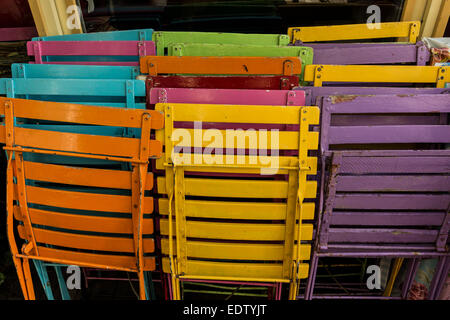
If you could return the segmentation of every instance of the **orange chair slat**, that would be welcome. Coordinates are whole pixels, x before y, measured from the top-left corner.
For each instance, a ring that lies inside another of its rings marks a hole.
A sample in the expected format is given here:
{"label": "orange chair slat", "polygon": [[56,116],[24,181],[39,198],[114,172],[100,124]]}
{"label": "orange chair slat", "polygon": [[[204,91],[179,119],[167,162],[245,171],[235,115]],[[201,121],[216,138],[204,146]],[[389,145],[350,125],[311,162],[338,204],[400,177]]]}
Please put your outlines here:
{"label": "orange chair slat", "polygon": [[[140,140],[135,138],[113,137],[71,133],[31,129],[15,127],[15,144],[19,146],[55,150],[59,150],[69,152],[78,152],[102,155],[107,155],[114,156],[139,158],[139,147]],[[162,152],[162,147],[160,142],[155,140],[150,140],[150,156],[160,156]]]}
{"label": "orange chair slat", "polygon": [[[100,230],[105,233],[132,234],[132,223],[130,218],[126,217],[123,218],[117,217],[91,216],[87,215],[71,214],[55,212],[39,209],[29,208],[30,219],[33,224],[57,228],[61,228],[81,231],[96,232]],[[143,225],[143,234],[153,234],[154,229],[153,224],[153,219],[145,218]],[[14,216],[16,220],[23,221],[19,207],[15,205],[14,210]]]}
{"label": "orange chair slat", "polygon": [[[41,243],[58,246],[69,248],[89,250],[99,250],[111,252],[134,253],[133,239],[129,238],[109,237],[98,235],[83,235],[57,231],[48,230],[37,228],[33,228],[37,243]],[[150,253],[154,252],[154,243],[153,239],[143,239],[144,247],[144,252]],[[21,237],[25,231],[23,226],[19,226],[18,230]]]}
{"label": "orange chair slat", "polygon": [[[106,255],[98,254],[86,253],[64,250],[43,247],[39,247],[40,255],[53,259],[57,259],[73,261],[75,265],[83,266],[83,263],[90,264],[102,265],[106,265],[118,268],[136,269],[136,261],[135,257],[131,256]],[[144,271],[151,271],[155,270],[155,257],[144,257]]]}
{"label": "orange chair slat", "polygon": [[[26,189],[28,202],[36,204],[79,210],[83,210],[107,212],[127,213],[131,213],[131,197],[122,195],[114,195],[69,191],[31,186],[27,186]],[[149,197],[145,197],[144,206],[144,213],[149,214],[153,212],[153,198]],[[15,195],[15,200],[17,200],[17,196]]]}
{"label": "orange chair slat", "polygon": [[[131,189],[131,172],[129,171],[99,169],[76,167],[71,167],[63,165],[57,165],[25,161],[24,163],[27,179],[64,184],[75,185],[104,188],[127,189]],[[148,172],[146,179],[146,190],[151,190],[153,187],[153,174]]]}
{"label": "orange chair slat", "polygon": [[301,73],[301,61],[299,57],[213,57],[177,56],[146,56],[140,58],[140,69],[142,73],[153,75],[164,74],[216,74],[253,75],[293,75]]}
{"label": "orange chair slat", "polygon": [[13,101],[14,107],[14,117],[53,121],[105,126],[115,126],[135,128],[140,128],[142,123],[142,115],[147,112],[151,117],[151,129],[161,129],[164,124],[164,115],[160,112],[152,110],[130,109],[119,108],[99,106],[91,106],[76,104],[20,99],[15,99],[0,97],[0,114],[5,115],[5,101]]}

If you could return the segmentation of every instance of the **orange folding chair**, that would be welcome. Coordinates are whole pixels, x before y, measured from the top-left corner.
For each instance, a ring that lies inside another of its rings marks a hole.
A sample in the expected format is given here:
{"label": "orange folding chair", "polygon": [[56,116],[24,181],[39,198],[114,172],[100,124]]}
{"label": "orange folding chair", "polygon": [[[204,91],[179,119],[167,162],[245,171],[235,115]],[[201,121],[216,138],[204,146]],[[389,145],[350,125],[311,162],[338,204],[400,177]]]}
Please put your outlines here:
{"label": "orange folding chair", "polygon": [[[137,273],[139,280],[139,298],[145,299],[144,271],[151,271],[155,269],[153,230],[153,199],[145,193],[153,187],[153,176],[148,171],[149,158],[161,157],[162,147],[160,142],[150,139],[151,130],[163,128],[164,116],[158,111],[114,108],[7,98],[0,98],[0,113],[5,119],[5,124],[0,131],[0,142],[5,143],[8,158],[7,171],[7,232],[13,259],[25,299],[35,299],[29,264],[30,259],[77,266],[109,269]],[[15,118],[21,118],[83,125],[137,128],[141,131],[140,138],[118,137],[74,133],[25,128],[15,123]],[[89,167],[72,166],[29,161],[25,156],[29,153],[107,160],[111,161],[111,167],[101,169]],[[124,170],[118,163],[129,163],[132,170]],[[23,243],[19,252],[18,242]],[[15,229],[19,236],[16,240]]]}

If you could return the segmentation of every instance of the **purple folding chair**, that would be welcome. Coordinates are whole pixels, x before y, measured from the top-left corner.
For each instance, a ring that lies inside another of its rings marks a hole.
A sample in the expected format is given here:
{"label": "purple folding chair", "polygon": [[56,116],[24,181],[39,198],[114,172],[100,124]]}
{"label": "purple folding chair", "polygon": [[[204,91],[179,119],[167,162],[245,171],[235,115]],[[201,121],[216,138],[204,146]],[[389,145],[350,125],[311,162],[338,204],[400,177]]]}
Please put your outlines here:
{"label": "purple folding chair", "polygon": [[313,295],[319,259],[323,257],[395,257],[412,258],[402,290],[401,298],[405,298],[417,269],[419,258],[434,257],[439,259],[427,299],[434,299],[438,296],[448,270],[449,256],[447,245],[449,228],[450,180],[450,150],[445,149],[445,144],[450,143],[450,127],[447,122],[450,109],[450,96],[446,94],[417,94],[375,95],[371,95],[319,96],[316,100],[320,106],[322,116],[321,127],[322,183],[316,241],[311,263],[311,270],[305,293],[305,299],[320,298],[363,298],[359,296],[347,296]]}
{"label": "purple folding chair", "polygon": [[382,64],[411,64],[421,66],[425,66],[430,58],[430,53],[426,46],[420,41],[415,44],[383,43],[303,43],[297,40],[294,45],[312,47],[314,52],[313,60],[313,64],[355,65]]}
{"label": "purple folding chair", "polygon": [[150,41],[29,41],[27,44],[28,55],[36,57],[34,63],[41,64],[67,64],[90,65],[136,66],[139,66],[139,56],[155,55],[156,51],[154,42]]}

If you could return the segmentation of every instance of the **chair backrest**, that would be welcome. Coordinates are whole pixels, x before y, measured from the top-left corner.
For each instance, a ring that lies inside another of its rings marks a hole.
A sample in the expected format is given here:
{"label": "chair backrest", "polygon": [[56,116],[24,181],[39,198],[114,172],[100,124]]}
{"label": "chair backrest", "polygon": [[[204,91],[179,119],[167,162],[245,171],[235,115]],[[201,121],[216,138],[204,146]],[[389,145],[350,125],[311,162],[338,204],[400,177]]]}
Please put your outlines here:
{"label": "chair backrest", "polygon": [[361,253],[376,252],[380,255],[413,256],[422,254],[431,255],[441,255],[449,249],[447,245],[450,220],[449,208],[450,198],[450,181],[449,172],[450,150],[432,150],[428,151],[334,151],[327,154],[331,158],[329,168],[330,176],[327,182],[326,193],[319,234],[319,251],[349,252],[354,256],[358,256],[357,252]]}
{"label": "chair backrest", "polygon": [[179,57],[175,56],[147,56],[140,59],[140,71],[155,76],[161,74],[194,74],[217,75],[295,75],[301,73],[301,60],[297,57],[197,57],[183,56]]}
{"label": "chair backrest", "polygon": [[152,39],[153,29],[137,29],[135,30],[112,31],[104,32],[85,33],[79,34],[64,35],[50,36],[38,37],[32,38],[32,41],[151,41]]}
{"label": "chair backrest", "polygon": [[125,66],[111,66],[61,65],[31,64],[16,63],[11,65],[12,77],[15,78],[47,78],[70,79],[88,79],[135,80],[139,73],[139,67]]}
{"label": "chair backrest", "polygon": [[207,104],[230,104],[253,105],[292,105],[301,106],[305,105],[305,96],[303,91],[297,90],[270,90],[228,89],[203,89],[181,88],[150,88],[147,95],[147,100],[149,104],[164,103],[184,103]]}
{"label": "chair backrest", "polygon": [[321,148],[328,170],[322,170],[323,175],[328,175],[325,187],[321,190],[324,204],[319,235],[319,249],[324,250],[350,250],[364,252],[371,250],[384,253],[395,252],[443,252],[447,241],[450,197],[449,163],[450,159],[450,150],[445,150],[445,144],[450,143],[450,127],[448,123],[448,114],[450,110],[450,100],[447,94],[429,94],[423,95],[322,96]]}
{"label": "chair backrest", "polygon": [[392,83],[407,84],[433,84],[439,88],[444,88],[446,82],[450,82],[450,71],[449,67],[426,66],[381,66],[359,65],[307,65],[305,68],[304,81],[309,82],[313,82],[315,86],[321,86],[325,83],[360,83],[375,83],[379,84],[383,83],[388,84]]}
{"label": "chair backrest", "polygon": [[[312,239],[313,225],[302,221],[314,218],[314,203],[303,200],[315,198],[317,185],[315,181],[308,181],[306,176],[316,174],[317,159],[307,153],[318,146],[318,133],[309,131],[309,125],[318,123],[319,111],[318,107],[284,106],[263,106],[188,104],[167,103],[155,105],[157,110],[165,113],[166,123],[164,130],[158,130],[156,136],[164,142],[166,151],[160,163],[166,170],[165,176],[158,179],[158,192],[168,196],[159,200],[159,213],[167,218],[160,220],[161,234],[170,236],[162,241],[162,253],[170,255],[163,259],[163,270],[185,279],[201,279],[278,282],[288,282],[307,277],[309,265],[301,260],[309,260],[310,244],[294,245],[298,238],[305,242]],[[221,140],[226,136],[227,129],[238,134],[236,145],[233,137],[226,142]],[[247,178],[223,177],[226,173],[246,174]],[[212,162],[207,159],[207,155],[195,150],[211,149]],[[272,177],[278,174],[289,175],[289,180],[276,180]],[[190,174],[197,172],[207,172],[209,177],[199,177]],[[274,166],[270,159],[278,161],[277,169],[272,170]],[[211,134],[217,143],[213,147],[210,142]],[[194,122],[200,120],[203,128],[198,128]],[[195,134],[202,135],[202,139],[192,139]],[[290,126],[289,130],[278,130],[282,126]]]}
{"label": "chair backrest", "polygon": [[159,31],[153,33],[153,40],[156,44],[157,50],[157,55],[162,56],[167,54],[168,47],[173,43],[192,43],[215,44],[213,45],[222,44],[242,44],[251,45],[270,46],[274,45],[285,46],[289,44],[289,39],[288,35],[268,34],[251,34],[229,33],[199,32],[181,32]]}
{"label": "chair backrest", "polygon": [[[199,104],[229,104],[236,105],[245,102],[247,106],[267,106],[274,105],[297,106],[302,106],[305,101],[305,96],[303,92],[293,95],[293,90],[274,90],[270,91],[264,90],[241,90],[197,89],[175,88],[153,88],[149,93],[148,103],[152,105],[159,103]],[[250,124],[246,124],[238,123],[233,126],[230,124],[213,123],[212,128],[224,130],[229,129],[237,130],[255,127]],[[269,128],[282,131],[288,131],[297,130],[296,125],[281,124],[273,125]],[[164,164],[165,159],[163,157],[155,160],[154,172],[159,173],[164,172],[166,168]],[[156,139],[164,144],[165,140],[164,131],[160,130],[156,132]],[[193,129],[192,123],[186,122],[178,121],[177,126],[182,128]],[[247,175],[243,173],[227,172],[228,176],[254,177],[254,175]],[[210,173],[199,170],[194,170],[190,175],[211,175]],[[296,154],[295,150],[285,151],[286,155]],[[313,170],[315,172],[316,165],[314,163]]]}
{"label": "chair backrest", "polygon": [[[66,102],[81,104],[136,109],[145,109],[145,82],[140,80],[115,80],[93,79],[48,79],[43,78],[23,79],[10,79],[2,78],[0,82],[0,94],[12,98],[24,98],[43,101]],[[127,128],[123,126],[98,126],[66,123],[64,124],[47,121],[37,121],[33,119],[21,119],[17,122],[18,126],[31,129],[38,127],[42,130],[57,130],[74,133],[133,137],[139,134],[136,128]],[[93,164],[104,165],[105,161],[97,159],[87,159],[81,160],[75,157],[61,157],[38,154],[25,154],[26,159],[38,161],[56,163]]]}
{"label": "chair backrest", "polygon": [[392,22],[372,24],[360,24],[342,25],[328,26],[306,27],[292,27],[288,28],[288,34],[292,43],[299,41],[304,43],[311,42],[341,41],[346,40],[356,40],[401,37],[407,37],[409,43],[416,43],[416,40],[419,35],[421,25],[420,21],[406,21],[404,22]]}
{"label": "chair backrest", "polygon": [[27,98],[37,100],[45,100],[59,102],[66,102],[127,108],[145,108],[145,82],[141,80],[121,80],[91,79],[55,79],[43,78],[23,79],[19,78],[13,79],[2,78],[0,81],[0,95],[5,95],[9,97],[14,97],[21,98],[27,96]]}
{"label": "chair backrest", "polygon": [[[150,255],[154,252],[153,227],[153,199],[144,192],[152,189],[153,177],[148,171],[148,159],[161,156],[162,143],[150,139],[151,130],[163,128],[164,122],[163,115],[156,111],[113,108],[6,98],[0,98],[1,113],[6,119],[1,131],[0,142],[5,143],[8,156],[7,183],[8,234],[14,256],[66,264],[139,272],[155,270],[155,259]],[[15,117],[54,122],[102,126],[121,126],[139,129],[141,133],[140,138],[116,137],[74,133],[24,128],[15,125]],[[48,164],[24,160],[24,154],[35,153],[84,158],[101,159],[113,163],[109,169]],[[18,225],[18,235],[27,243],[19,254],[14,236],[13,219],[23,222]],[[133,169],[128,170],[112,165],[118,162],[129,163]]]}
{"label": "chair backrest", "polygon": [[156,54],[154,42],[150,41],[29,41],[27,44],[28,55],[33,56],[36,64],[68,64],[91,65],[106,65],[129,66],[137,66],[139,63],[139,57]]}
{"label": "chair backrest", "polygon": [[352,150],[357,149],[362,150],[385,149],[417,149],[419,143],[423,147],[419,149],[441,148],[438,146],[450,142],[450,127],[447,122],[447,116],[450,111],[450,96],[446,94],[430,94],[428,95],[379,95],[357,96],[353,95],[343,96],[324,96],[320,105],[322,110],[321,133],[321,147],[322,153],[332,150]]}
{"label": "chair backrest", "polygon": [[305,44],[297,41],[294,45],[311,47],[314,51],[313,64],[345,65],[384,64],[414,64],[420,66],[425,66],[428,62],[430,58],[430,53],[427,47],[421,41],[414,44],[392,43],[313,43]]}
{"label": "chair backrest", "polygon": [[407,95],[430,94],[449,94],[450,92],[449,88],[419,88],[397,87],[360,87],[354,86],[350,87],[336,86],[315,87],[306,86],[294,88],[296,90],[300,90],[305,91],[306,101],[306,105],[312,105],[318,103],[317,98],[322,96],[341,95],[389,95],[387,94],[396,95]]}
{"label": "chair backrest", "polygon": [[299,76],[293,76],[224,76],[182,76],[172,75],[170,76],[147,76],[146,81],[147,90],[150,88],[158,87],[167,88],[194,88],[217,89],[243,89],[286,90],[290,90],[299,85]]}

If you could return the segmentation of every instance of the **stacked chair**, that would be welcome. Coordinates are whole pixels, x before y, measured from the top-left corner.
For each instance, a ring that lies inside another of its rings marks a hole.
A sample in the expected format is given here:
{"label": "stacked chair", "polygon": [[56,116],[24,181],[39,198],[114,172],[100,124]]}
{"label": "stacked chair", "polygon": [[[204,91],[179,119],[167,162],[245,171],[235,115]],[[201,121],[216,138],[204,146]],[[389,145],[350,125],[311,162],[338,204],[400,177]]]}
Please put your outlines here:
{"label": "stacked chair", "polygon": [[[57,64],[47,61],[57,57],[48,57],[37,59],[39,63],[21,64],[12,65],[13,79],[2,79],[4,92],[9,97],[22,98],[49,101],[81,103],[82,104],[136,109],[145,109],[145,81],[137,80],[135,76],[139,75],[138,67],[132,67],[127,60],[134,59],[133,65],[138,65],[138,57],[118,56],[111,57],[93,56],[81,50],[78,56],[71,55],[68,58],[73,60],[74,64],[67,65],[72,62],[61,62]],[[153,29],[86,34],[38,38],[28,43],[28,48],[36,47],[35,43],[51,43],[55,46],[63,49],[66,44],[73,45],[78,43],[85,47],[94,48],[105,42],[126,44],[130,41],[144,41],[151,38]],[[47,122],[45,126],[41,123],[39,127],[48,130],[60,130],[76,133],[86,133],[103,135],[135,137],[137,128],[101,126],[62,124],[51,124]],[[57,273],[62,299],[70,299],[60,265],[53,263],[49,264],[38,260],[34,260],[46,295],[50,299],[54,297],[48,278],[46,267],[54,266]],[[81,160],[76,158],[44,155],[32,155],[39,161],[96,167],[101,166],[109,167],[111,164],[107,161],[96,159],[85,158]],[[121,161],[120,166],[124,168],[132,168]],[[151,280],[149,294],[154,297]],[[29,122],[24,125],[33,127],[37,125]],[[109,63],[115,67],[102,66]],[[152,41],[147,41],[154,48]],[[104,59],[111,60],[105,64]],[[146,278],[151,274],[145,273]],[[76,64],[89,64],[80,66]]]}
{"label": "stacked chair", "polygon": [[[155,299],[154,281],[160,281],[165,299],[187,299],[191,294],[266,297],[270,299],[359,298],[406,298],[421,258],[435,258],[438,262],[427,298],[436,300],[448,274],[450,262],[448,248],[450,190],[449,167],[450,160],[449,89],[444,88],[450,77],[448,67],[427,66],[429,51],[417,38],[420,22],[381,23],[379,28],[369,29],[366,24],[323,27],[291,27],[285,35],[241,34],[136,30],[34,38],[27,47],[33,63],[12,65],[13,79],[0,79],[0,103],[4,126],[0,136],[8,158],[7,177],[8,238],[25,299],[35,298],[28,260],[32,259],[47,297],[54,299],[46,269],[54,266],[63,299],[70,298],[60,267],[68,265],[81,265],[87,279],[125,280],[102,269],[136,273],[139,299]],[[323,293],[323,287],[332,287],[319,274],[322,260],[330,258],[394,259],[384,293],[366,295]],[[407,268],[399,297],[390,297],[401,267]],[[405,43],[376,42],[386,38],[405,38]],[[161,275],[157,280],[151,274],[155,271]]]}

